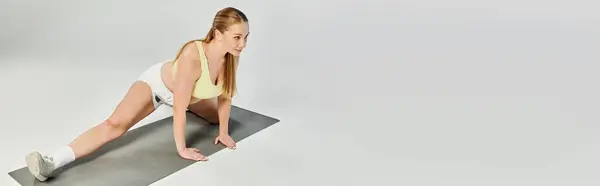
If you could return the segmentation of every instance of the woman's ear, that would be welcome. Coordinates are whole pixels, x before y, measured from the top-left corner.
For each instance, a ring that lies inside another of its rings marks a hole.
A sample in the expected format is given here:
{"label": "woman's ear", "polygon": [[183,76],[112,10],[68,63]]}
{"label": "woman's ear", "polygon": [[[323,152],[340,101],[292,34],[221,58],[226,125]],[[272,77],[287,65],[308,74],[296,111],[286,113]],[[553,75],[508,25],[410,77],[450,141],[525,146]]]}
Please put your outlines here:
{"label": "woman's ear", "polygon": [[214,29],[215,39],[219,41],[223,39],[223,33],[217,29]]}

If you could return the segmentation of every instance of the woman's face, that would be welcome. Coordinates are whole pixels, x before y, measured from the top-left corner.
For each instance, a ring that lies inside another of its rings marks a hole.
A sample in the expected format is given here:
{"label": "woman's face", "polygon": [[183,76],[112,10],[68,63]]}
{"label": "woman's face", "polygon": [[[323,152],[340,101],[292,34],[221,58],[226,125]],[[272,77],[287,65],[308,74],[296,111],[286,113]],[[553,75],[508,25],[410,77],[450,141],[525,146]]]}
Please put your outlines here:
{"label": "woman's face", "polygon": [[249,27],[248,23],[244,22],[244,23],[235,24],[230,26],[227,31],[226,31],[221,35],[222,43],[223,43],[226,50],[228,52],[235,56],[239,56],[244,48],[246,47],[246,45],[249,33]]}

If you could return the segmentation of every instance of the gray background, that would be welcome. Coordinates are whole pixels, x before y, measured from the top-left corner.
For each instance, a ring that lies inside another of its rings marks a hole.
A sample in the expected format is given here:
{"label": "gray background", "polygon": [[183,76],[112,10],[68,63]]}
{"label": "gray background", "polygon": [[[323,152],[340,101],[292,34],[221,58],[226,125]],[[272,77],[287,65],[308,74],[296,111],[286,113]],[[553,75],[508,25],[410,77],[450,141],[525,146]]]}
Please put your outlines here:
{"label": "gray background", "polygon": [[[1,146],[3,150],[0,167],[5,173],[24,166],[24,156],[33,149],[46,150],[66,144],[79,134],[107,117],[135,78],[150,65],[171,58],[185,41],[204,36],[216,11],[226,6],[235,6],[247,13],[251,22],[251,34],[247,49],[243,52],[239,72],[239,96],[233,104],[280,119],[280,123],[241,142],[237,151],[220,151],[208,162],[195,164],[160,181],[154,185],[408,185],[414,186],[445,185],[477,186],[534,185],[600,185],[599,109],[600,15],[597,11],[598,3],[583,0],[565,1],[520,0],[484,1],[467,0],[447,1],[438,0],[300,1],[119,1],[58,1],[3,0],[0,5],[0,82]],[[170,115],[169,108],[163,108],[141,122],[139,126]],[[18,185],[6,174],[0,178],[0,185]]]}

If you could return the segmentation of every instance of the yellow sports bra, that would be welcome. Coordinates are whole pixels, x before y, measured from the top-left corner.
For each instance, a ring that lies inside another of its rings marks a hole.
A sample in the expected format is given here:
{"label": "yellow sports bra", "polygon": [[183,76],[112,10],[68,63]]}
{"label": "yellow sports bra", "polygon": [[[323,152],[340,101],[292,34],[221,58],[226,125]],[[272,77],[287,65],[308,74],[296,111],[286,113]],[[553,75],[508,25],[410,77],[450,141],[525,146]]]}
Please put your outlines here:
{"label": "yellow sports bra", "polygon": [[[192,92],[192,96],[199,99],[206,99],[215,97],[219,96],[222,92],[222,84],[217,82],[217,85],[214,85],[211,80],[210,72],[208,66],[208,61],[205,55],[202,45],[201,41],[194,41],[198,48],[200,57],[201,63],[202,72],[200,78],[196,81]],[[175,59],[172,70],[173,78],[175,77],[177,70],[178,59]]]}

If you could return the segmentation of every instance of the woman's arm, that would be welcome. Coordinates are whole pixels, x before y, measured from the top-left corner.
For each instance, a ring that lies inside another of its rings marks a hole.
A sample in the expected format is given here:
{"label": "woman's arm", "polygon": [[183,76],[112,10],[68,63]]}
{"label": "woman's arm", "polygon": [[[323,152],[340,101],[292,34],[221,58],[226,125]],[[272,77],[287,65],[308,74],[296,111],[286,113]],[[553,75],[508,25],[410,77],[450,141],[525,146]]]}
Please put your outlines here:
{"label": "woman's arm", "polygon": [[[236,149],[236,145],[234,140],[233,140],[229,134],[229,123],[232,100],[232,99],[229,95],[225,94],[221,94],[218,98],[218,106],[217,106],[219,121],[219,133],[216,139],[215,140],[215,145],[219,142],[221,142],[229,148],[232,149]],[[235,68],[237,71],[237,65],[236,63]],[[223,79],[222,75],[219,79]]]}
{"label": "woman's arm", "polygon": [[224,95],[220,95],[218,98],[218,107],[219,127],[219,135],[229,135],[228,129],[230,114],[231,102],[231,98],[228,96]]}
{"label": "woman's arm", "polygon": [[219,142],[223,143],[226,146],[231,149],[236,149],[236,144],[229,134],[229,130],[228,132],[229,126],[230,111],[231,105],[231,98],[227,96],[223,95],[222,95],[218,97],[218,105],[219,127],[219,133],[216,139],[215,140],[215,145]]}
{"label": "woman's arm", "polygon": [[[218,98],[218,106],[219,126],[219,135],[229,135],[228,128],[229,130],[229,122],[232,99],[230,96],[223,93]],[[223,76],[225,74],[221,73],[219,78],[220,82],[225,80]],[[237,61],[234,65],[235,70],[237,71],[238,63],[237,65]]]}
{"label": "woman's arm", "polygon": [[174,94],[173,116],[174,120],[174,138],[177,150],[179,152],[186,149],[185,135],[186,119],[186,112],[191,99],[191,95],[195,81],[199,78],[201,73],[200,60],[198,57],[198,51],[193,42],[185,46],[178,60],[175,77]]}

